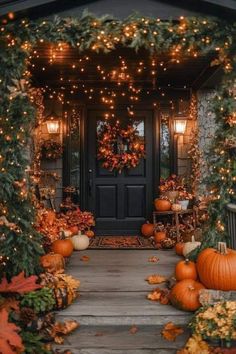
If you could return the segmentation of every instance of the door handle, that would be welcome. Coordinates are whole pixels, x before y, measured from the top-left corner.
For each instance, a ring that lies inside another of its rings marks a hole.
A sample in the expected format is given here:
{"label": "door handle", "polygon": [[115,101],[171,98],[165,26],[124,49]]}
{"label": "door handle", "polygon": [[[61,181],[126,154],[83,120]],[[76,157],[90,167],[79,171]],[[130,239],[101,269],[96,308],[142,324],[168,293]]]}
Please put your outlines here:
{"label": "door handle", "polygon": [[88,183],[88,188],[89,194],[91,197],[92,193],[92,188],[93,184],[92,175],[92,170],[90,169],[88,170],[89,174]]}

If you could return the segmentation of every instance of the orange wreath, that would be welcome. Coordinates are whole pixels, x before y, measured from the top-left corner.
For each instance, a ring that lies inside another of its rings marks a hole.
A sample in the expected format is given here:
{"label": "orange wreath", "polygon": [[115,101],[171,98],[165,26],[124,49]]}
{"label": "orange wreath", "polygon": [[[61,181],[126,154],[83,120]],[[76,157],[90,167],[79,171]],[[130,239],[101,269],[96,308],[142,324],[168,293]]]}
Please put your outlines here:
{"label": "orange wreath", "polygon": [[122,128],[118,121],[114,126],[106,122],[101,127],[98,132],[98,148],[97,159],[102,161],[102,166],[110,171],[117,170],[120,174],[124,168],[135,168],[139,163],[141,158],[145,158],[145,146],[144,142],[141,138],[137,129],[131,125],[128,125],[126,129]]}

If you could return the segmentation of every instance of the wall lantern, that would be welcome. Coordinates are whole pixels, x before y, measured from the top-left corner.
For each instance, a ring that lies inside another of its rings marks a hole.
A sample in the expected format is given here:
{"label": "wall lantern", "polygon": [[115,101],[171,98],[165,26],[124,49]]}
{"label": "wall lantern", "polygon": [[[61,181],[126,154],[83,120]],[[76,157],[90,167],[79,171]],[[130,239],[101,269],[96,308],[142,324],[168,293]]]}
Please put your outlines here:
{"label": "wall lantern", "polygon": [[59,121],[59,117],[54,113],[53,113],[48,116],[47,117],[45,122],[47,126],[48,133],[51,134],[58,134],[59,132],[59,128],[60,124]]}
{"label": "wall lantern", "polygon": [[185,117],[180,117],[182,118],[177,117],[175,118],[174,119],[174,133],[180,135],[184,134],[186,130],[187,122],[187,118]]}

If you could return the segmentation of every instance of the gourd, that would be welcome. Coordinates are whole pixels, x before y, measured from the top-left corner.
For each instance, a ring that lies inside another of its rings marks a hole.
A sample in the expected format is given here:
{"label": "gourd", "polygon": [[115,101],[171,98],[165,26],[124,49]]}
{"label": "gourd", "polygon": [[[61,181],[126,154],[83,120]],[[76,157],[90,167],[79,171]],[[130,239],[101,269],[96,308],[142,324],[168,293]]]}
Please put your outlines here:
{"label": "gourd", "polygon": [[199,292],[200,290],[205,288],[204,285],[194,280],[190,279],[184,279],[179,282],[171,289],[170,296],[170,300],[173,306],[181,310],[188,311],[196,311],[201,305],[199,301]]}
{"label": "gourd", "polygon": [[154,225],[150,223],[147,221],[146,223],[142,225],[141,230],[142,235],[145,237],[151,237],[153,235],[154,231]]}
{"label": "gourd", "polygon": [[86,232],[85,230],[85,235],[90,238],[93,238],[95,235],[93,231],[91,230],[87,230]]}
{"label": "gourd", "polygon": [[207,248],[200,252],[197,259],[197,270],[201,281],[207,288],[212,289],[221,290],[225,291],[236,290],[236,251],[226,247],[226,243],[219,241],[217,250],[213,248]]}
{"label": "gourd", "polygon": [[177,255],[182,256],[183,254],[183,250],[185,243],[181,242],[177,242],[175,245],[175,251]]}
{"label": "gourd", "polygon": [[182,260],[177,263],[175,267],[175,277],[177,281],[180,281],[186,279],[191,279],[196,280],[197,278],[197,271],[195,263],[186,259],[187,260]]}
{"label": "gourd", "polygon": [[154,238],[156,243],[160,243],[164,240],[166,239],[166,232],[164,231],[155,231],[154,234]]}
{"label": "gourd", "polygon": [[71,240],[69,239],[61,239],[54,241],[52,244],[52,251],[61,255],[64,257],[68,257],[72,254],[73,250],[73,245]]}
{"label": "gourd", "polygon": [[169,249],[173,248],[174,244],[174,241],[170,238],[165,238],[161,243],[161,247],[164,249]]}
{"label": "gourd", "polygon": [[73,236],[71,240],[72,240],[73,246],[75,250],[84,250],[88,248],[89,244],[89,237],[84,234],[83,233],[82,235],[80,230],[79,233],[80,234]]}
{"label": "gourd", "polygon": [[174,205],[173,203],[171,207],[172,211],[176,212],[181,211],[182,208],[180,204],[174,203]]}
{"label": "gourd", "polygon": [[188,242],[186,242],[183,248],[183,253],[184,257],[185,257],[194,250],[198,247],[200,247],[201,243],[202,242],[196,241],[195,240],[194,236],[192,236],[192,240]]}
{"label": "gourd", "polygon": [[154,204],[157,211],[169,211],[171,208],[171,204],[169,200],[157,198],[154,200]]}
{"label": "gourd", "polygon": [[77,225],[72,225],[74,226],[70,226],[68,230],[70,231],[72,235],[77,235],[79,230]]}
{"label": "gourd", "polygon": [[65,268],[65,262],[63,257],[61,254],[49,253],[50,254],[43,255],[40,260],[40,262],[42,266],[47,272],[52,273]]}

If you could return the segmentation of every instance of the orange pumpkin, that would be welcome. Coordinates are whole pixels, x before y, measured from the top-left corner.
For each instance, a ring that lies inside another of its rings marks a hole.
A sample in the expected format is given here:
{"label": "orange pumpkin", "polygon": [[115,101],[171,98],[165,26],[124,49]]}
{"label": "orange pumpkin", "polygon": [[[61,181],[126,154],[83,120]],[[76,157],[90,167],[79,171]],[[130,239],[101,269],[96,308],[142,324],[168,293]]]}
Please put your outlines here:
{"label": "orange pumpkin", "polygon": [[175,277],[177,281],[180,281],[186,279],[191,279],[196,280],[197,278],[197,272],[195,263],[186,259],[187,260],[182,260],[177,263],[175,269]]}
{"label": "orange pumpkin", "polygon": [[170,300],[173,306],[181,310],[186,311],[196,311],[201,305],[199,301],[199,292],[200,290],[205,288],[202,284],[194,280],[190,279],[184,279],[179,282],[171,289],[170,296]]}
{"label": "orange pumpkin", "polygon": [[40,262],[43,268],[48,272],[53,273],[57,271],[65,268],[65,262],[63,256],[60,254],[49,253],[49,254],[44,255],[40,258]]}
{"label": "orange pumpkin", "polygon": [[166,232],[162,231],[155,231],[154,234],[154,238],[156,243],[160,243],[164,240],[166,239]]}
{"label": "orange pumpkin", "polygon": [[94,237],[95,234],[94,233],[92,230],[87,230],[86,232],[85,230],[85,235],[90,238]]}
{"label": "orange pumpkin", "polygon": [[68,230],[73,234],[71,235],[77,235],[79,231],[78,226],[74,225],[75,226],[70,226]]}
{"label": "orange pumpkin", "polygon": [[54,253],[57,253],[63,256],[64,257],[68,257],[72,254],[73,250],[73,245],[71,240],[69,239],[65,239],[61,240],[57,240],[52,243],[52,249]]}
{"label": "orange pumpkin", "polygon": [[47,210],[47,213],[45,219],[46,223],[48,223],[51,227],[56,219],[56,215],[55,211],[51,210]]}
{"label": "orange pumpkin", "polygon": [[227,248],[225,242],[219,242],[217,250],[213,248],[208,248],[200,252],[200,253],[197,259],[197,270],[201,281],[207,288],[226,291],[236,290],[236,251],[231,249]]}
{"label": "orange pumpkin", "polygon": [[154,225],[148,222],[146,222],[146,223],[142,225],[141,230],[142,235],[145,237],[151,237],[153,235],[154,231]]}
{"label": "orange pumpkin", "polygon": [[183,251],[184,243],[182,242],[177,242],[175,245],[175,251],[177,255],[181,256],[183,255]]}
{"label": "orange pumpkin", "polygon": [[157,211],[169,211],[171,209],[171,205],[170,201],[163,199],[161,199],[157,198],[156,200],[155,198],[154,204]]}

